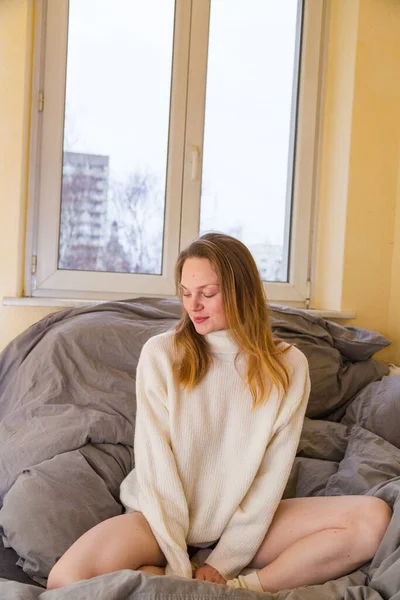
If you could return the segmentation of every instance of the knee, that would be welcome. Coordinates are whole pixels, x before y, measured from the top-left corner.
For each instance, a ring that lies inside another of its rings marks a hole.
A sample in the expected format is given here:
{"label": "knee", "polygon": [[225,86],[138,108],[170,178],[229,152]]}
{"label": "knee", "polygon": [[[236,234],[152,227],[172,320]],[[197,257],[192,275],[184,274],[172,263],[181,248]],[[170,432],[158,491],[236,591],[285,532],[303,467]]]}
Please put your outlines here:
{"label": "knee", "polygon": [[392,510],[386,502],[373,496],[363,497],[362,504],[357,511],[357,537],[363,550],[368,554],[367,561],[374,556],[386,532],[392,516]]}
{"label": "knee", "polygon": [[49,574],[47,582],[47,590],[61,588],[81,580],[88,579],[90,578],[89,574],[74,572],[65,568],[61,567],[57,563],[52,569]]}

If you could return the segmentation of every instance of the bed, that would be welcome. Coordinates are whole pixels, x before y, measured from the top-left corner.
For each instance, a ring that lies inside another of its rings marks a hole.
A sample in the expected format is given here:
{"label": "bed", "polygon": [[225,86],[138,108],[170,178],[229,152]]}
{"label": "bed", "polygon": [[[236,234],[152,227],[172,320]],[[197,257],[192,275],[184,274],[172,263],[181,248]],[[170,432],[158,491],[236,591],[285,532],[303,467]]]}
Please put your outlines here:
{"label": "bed", "polygon": [[[165,600],[177,597],[193,600],[261,597],[255,592],[175,577],[162,577],[129,570],[118,571],[56,590],[45,591],[46,578],[54,562],[85,531],[100,521],[123,512],[119,499],[119,485],[134,465],[133,443],[135,420],[135,372],[141,348],[148,338],[173,327],[180,315],[180,305],[176,299],[138,298],[130,301],[100,303],[94,306],[65,310],[46,317],[13,340],[0,355],[0,599],[76,599],[137,600],[145,596]],[[388,366],[375,360],[372,355],[391,343],[379,333],[355,327],[344,327],[305,311],[272,305],[271,310],[272,327],[276,335],[297,345],[308,358],[312,388],[301,439],[284,498],[328,495],[367,494],[383,498],[394,510],[391,523],[373,560],[347,576],[321,585],[281,591],[275,595],[263,594],[281,600],[306,600],[337,599],[376,600],[400,598],[400,381],[400,375],[393,375]]]}

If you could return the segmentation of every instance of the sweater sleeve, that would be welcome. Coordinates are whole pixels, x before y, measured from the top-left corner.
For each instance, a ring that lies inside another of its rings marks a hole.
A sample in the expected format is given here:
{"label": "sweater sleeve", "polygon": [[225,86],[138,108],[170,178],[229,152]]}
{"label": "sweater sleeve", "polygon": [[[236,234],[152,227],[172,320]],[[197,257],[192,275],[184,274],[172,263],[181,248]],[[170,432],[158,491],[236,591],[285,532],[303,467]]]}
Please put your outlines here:
{"label": "sweater sleeve", "polygon": [[301,433],[310,391],[310,384],[307,359],[299,353],[301,360],[297,362],[285,403],[288,408],[278,419],[276,430],[266,450],[261,464],[253,483],[239,506],[232,516],[224,530],[217,545],[205,562],[212,566],[227,580],[236,576],[250,563],[266,535],[282,497],[288,480],[296,453]]}
{"label": "sweater sleeve", "polygon": [[144,348],[138,364],[136,388],[137,392],[137,411],[135,433],[135,469],[139,490],[139,508],[146,518],[167,561],[167,573],[192,579],[192,569],[187,550],[186,541],[189,525],[188,507],[171,445],[167,396],[167,385],[161,373],[157,359],[150,357]]}

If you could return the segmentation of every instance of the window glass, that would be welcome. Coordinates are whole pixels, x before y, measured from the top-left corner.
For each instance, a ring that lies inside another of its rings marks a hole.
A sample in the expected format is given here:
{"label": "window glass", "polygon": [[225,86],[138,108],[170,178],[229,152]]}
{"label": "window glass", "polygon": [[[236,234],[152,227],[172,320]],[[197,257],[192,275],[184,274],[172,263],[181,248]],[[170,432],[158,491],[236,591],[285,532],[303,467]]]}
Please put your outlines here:
{"label": "window glass", "polygon": [[174,0],[70,0],[66,86],[63,164],[58,267],[64,269],[161,274],[170,99],[174,13]]}
{"label": "window glass", "polygon": [[288,281],[289,236],[292,188],[292,169],[295,122],[295,110],[297,96],[298,44],[298,3],[293,0],[270,2],[263,0],[212,0],[211,4],[207,78],[200,225],[201,232],[219,230],[239,238],[247,245],[255,258],[263,279],[271,281]]}

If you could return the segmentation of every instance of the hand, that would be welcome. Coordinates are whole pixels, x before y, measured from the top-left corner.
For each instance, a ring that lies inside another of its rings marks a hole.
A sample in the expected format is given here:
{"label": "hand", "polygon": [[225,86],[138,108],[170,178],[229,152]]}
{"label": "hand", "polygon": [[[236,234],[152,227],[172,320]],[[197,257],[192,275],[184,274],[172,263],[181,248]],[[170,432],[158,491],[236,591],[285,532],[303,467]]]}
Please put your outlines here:
{"label": "hand", "polygon": [[194,578],[197,579],[219,584],[226,584],[226,581],[220,574],[216,569],[211,566],[206,564],[202,567],[194,571]]}

